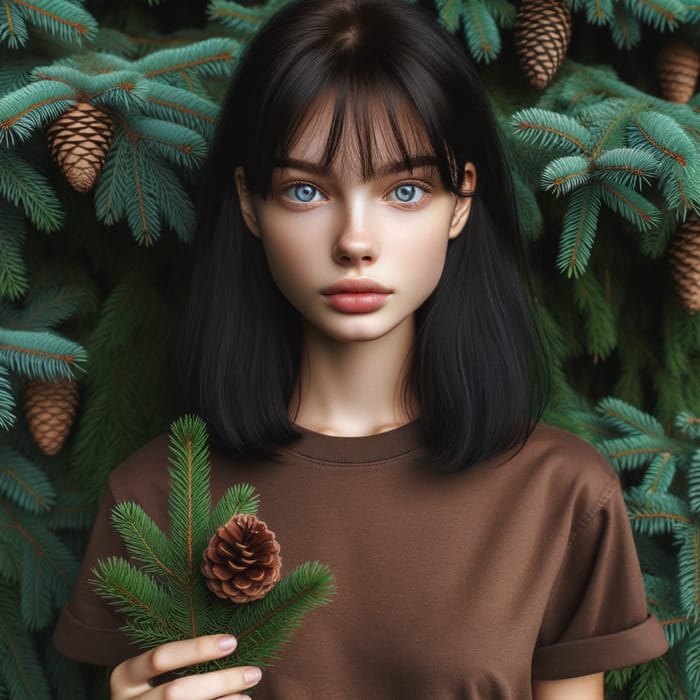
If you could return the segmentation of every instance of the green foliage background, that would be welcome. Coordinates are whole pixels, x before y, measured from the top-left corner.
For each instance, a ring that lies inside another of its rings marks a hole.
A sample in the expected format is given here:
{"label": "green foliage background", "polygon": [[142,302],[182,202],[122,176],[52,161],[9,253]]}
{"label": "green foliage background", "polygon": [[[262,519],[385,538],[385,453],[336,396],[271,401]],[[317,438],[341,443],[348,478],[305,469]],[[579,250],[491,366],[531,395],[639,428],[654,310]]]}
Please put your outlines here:
{"label": "green foliage background", "polygon": [[[242,45],[284,0],[261,2],[206,1],[6,0],[0,14],[0,569],[0,698],[83,698],[97,695],[95,678],[88,670],[61,658],[49,644],[51,627],[71,588],[97,497],[110,470],[148,439],[167,430],[176,407],[170,359],[179,311],[187,285],[191,242],[196,233],[191,197],[199,169],[209,146],[222,95]],[[700,49],[700,5],[693,0],[569,0],[574,26],[567,57],[554,82],[541,94],[530,88],[520,69],[513,37],[518,0],[419,0],[463,41],[477,64],[503,126],[526,240],[533,264],[537,311],[551,351],[556,387],[547,420],[591,439],[620,470],[646,580],[649,604],[663,622],[672,651],[652,663],[607,675],[610,698],[700,698],[700,370],[700,316],[684,311],[674,287],[668,253],[676,230],[700,207],[700,93],[684,106],[662,99],[654,68],[657,54],[671,36],[681,36]],[[45,129],[78,99],[86,99],[112,113],[116,132],[94,191],[82,195],[72,190],[50,159]],[[71,436],[59,456],[45,457],[31,440],[22,408],[23,387],[31,379],[51,380],[68,376],[80,381],[80,407]]]}

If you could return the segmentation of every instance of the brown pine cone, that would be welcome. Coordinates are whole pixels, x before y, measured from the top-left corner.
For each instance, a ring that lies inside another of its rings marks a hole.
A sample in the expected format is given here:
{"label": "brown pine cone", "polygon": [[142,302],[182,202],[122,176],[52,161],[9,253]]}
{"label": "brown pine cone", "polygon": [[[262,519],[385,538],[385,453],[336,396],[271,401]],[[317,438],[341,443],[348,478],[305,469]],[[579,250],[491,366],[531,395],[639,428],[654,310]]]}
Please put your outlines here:
{"label": "brown pine cone", "polygon": [[77,409],[79,386],[77,380],[61,379],[55,382],[45,382],[37,380],[29,381],[26,385],[24,391],[24,409],[30,431],[36,443],[44,454],[48,456],[54,456],[61,450],[70,432]]}
{"label": "brown pine cone", "polygon": [[700,220],[696,215],[691,215],[686,223],[679,228],[674,235],[669,250],[669,256],[676,287],[685,309],[691,314],[700,310]]}
{"label": "brown pine cone", "polygon": [[87,192],[93,187],[99,176],[112,140],[114,127],[110,115],[102,109],[90,103],[78,101],[49,126],[47,132],[51,155],[72,187],[79,192]]}
{"label": "brown pine cone", "polygon": [[237,514],[218,530],[211,539],[203,556],[202,571],[209,589],[219,597],[238,603],[246,603],[264,597],[280,579],[281,561],[279,553],[280,549],[273,532],[268,529],[266,524],[253,515]]}
{"label": "brown pine cone", "polygon": [[681,38],[674,38],[664,45],[657,57],[657,71],[661,93],[666,100],[678,103],[687,103],[695,93],[695,88],[700,71],[700,51],[687,41]]}
{"label": "brown pine cone", "polygon": [[559,68],[567,51],[571,34],[572,18],[568,4],[563,0],[522,0],[516,16],[515,31],[516,48],[521,65],[531,85],[541,91],[549,84]]}

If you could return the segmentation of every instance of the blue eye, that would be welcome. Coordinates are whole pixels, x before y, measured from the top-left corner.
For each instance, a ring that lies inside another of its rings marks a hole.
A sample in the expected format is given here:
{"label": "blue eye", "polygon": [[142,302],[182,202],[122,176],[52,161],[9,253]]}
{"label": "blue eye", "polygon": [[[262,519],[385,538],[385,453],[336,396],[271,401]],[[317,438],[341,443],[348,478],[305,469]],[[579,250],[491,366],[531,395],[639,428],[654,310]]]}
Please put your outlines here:
{"label": "blue eye", "polygon": [[[416,185],[410,184],[404,184],[395,188],[393,191],[396,195],[397,200],[403,203],[416,203],[422,200],[425,191]],[[413,199],[417,194],[421,195],[419,199]]]}
{"label": "blue eye", "polygon": [[286,192],[292,192],[291,198],[303,203],[309,203],[313,201],[316,194],[319,194],[318,189],[306,183],[301,183],[288,187]]}

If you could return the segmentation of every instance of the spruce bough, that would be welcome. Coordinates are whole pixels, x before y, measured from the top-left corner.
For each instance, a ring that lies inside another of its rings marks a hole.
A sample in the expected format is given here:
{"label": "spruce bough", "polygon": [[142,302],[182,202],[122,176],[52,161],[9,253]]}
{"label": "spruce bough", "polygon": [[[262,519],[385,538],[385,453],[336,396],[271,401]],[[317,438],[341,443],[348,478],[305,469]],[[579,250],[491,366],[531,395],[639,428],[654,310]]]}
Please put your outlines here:
{"label": "spruce bough", "polygon": [[112,521],[134,563],[115,556],[97,562],[92,582],[98,593],[125,615],[126,622],[122,629],[140,648],[149,649],[171,641],[218,633],[232,634],[239,640],[235,652],[221,659],[183,669],[179,673],[201,673],[230,666],[249,665],[265,667],[278,657],[278,650],[294,633],[306,612],[329,601],[335,591],[332,575],[328,567],[316,561],[304,563],[286,575],[262,599],[243,604],[220,600],[209,591],[200,569],[203,553],[212,534],[235,513],[256,515],[259,497],[249,484],[231,486],[212,510],[209,480],[210,469],[206,425],[199,416],[186,415],[173,422],[170,433],[171,456],[169,511],[170,531],[167,536],[139,506],[132,502],[119,503],[112,510]]}

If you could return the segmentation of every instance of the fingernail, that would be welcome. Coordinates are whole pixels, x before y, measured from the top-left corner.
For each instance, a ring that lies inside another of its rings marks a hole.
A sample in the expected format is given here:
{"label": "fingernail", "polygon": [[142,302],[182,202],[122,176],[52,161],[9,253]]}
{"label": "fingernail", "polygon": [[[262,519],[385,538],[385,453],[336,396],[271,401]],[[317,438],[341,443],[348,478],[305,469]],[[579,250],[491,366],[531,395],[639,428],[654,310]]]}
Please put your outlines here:
{"label": "fingernail", "polygon": [[234,649],[237,645],[237,641],[235,637],[231,636],[220,637],[217,641],[217,646],[222,650],[229,651]]}
{"label": "fingernail", "polygon": [[262,673],[259,668],[249,668],[244,673],[244,680],[247,682],[256,682],[261,679]]}

